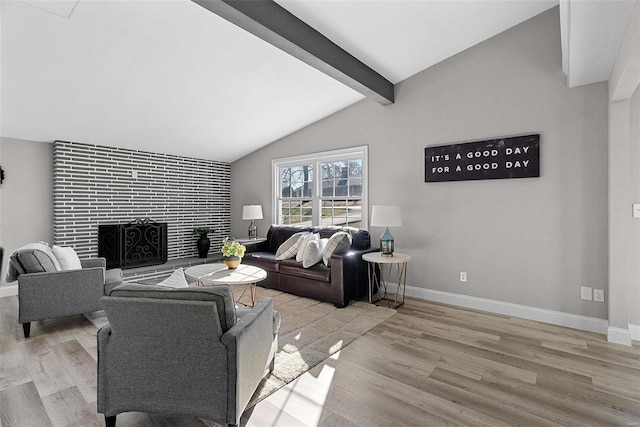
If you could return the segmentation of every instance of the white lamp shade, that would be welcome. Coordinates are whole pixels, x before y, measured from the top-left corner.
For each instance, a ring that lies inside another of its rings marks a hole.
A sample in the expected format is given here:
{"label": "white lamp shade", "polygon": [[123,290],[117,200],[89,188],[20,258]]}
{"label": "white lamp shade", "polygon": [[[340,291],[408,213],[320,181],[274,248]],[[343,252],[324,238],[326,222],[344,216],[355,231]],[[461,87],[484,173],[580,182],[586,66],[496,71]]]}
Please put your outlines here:
{"label": "white lamp shade", "polygon": [[263,217],[261,205],[245,205],[247,206],[243,206],[243,210],[242,219],[245,220],[249,220],[262,219]]}
{"label": "white lamp shade", "polygon": [[381,205],[375,205],[372,207],[371,220],[371,226],[394,227],[402,226],[402,222],[401,217],[400,210],[398,206]]}

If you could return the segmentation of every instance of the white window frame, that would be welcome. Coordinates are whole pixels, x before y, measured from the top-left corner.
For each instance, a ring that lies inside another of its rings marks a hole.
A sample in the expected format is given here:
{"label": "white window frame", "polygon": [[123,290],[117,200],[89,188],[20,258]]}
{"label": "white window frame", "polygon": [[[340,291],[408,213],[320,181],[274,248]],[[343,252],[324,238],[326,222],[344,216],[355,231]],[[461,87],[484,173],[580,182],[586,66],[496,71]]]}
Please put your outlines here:
{"label": "white window frame", "polygon": [[272,160],[272,224],[278,223],[280,210],[279,201],[281,197],[281,178],[278,172],[280,168],[308,164],[314,164],[313,198],[312,221],[314,227],[320,225],[321,217],[322,184],[320,164],[325,162],[336,161],[342,161],[356,157],[362,159],[362,182],[361,229],[368,229],[368,146],[365,145],[348,148],[321,152],[275,159]]}

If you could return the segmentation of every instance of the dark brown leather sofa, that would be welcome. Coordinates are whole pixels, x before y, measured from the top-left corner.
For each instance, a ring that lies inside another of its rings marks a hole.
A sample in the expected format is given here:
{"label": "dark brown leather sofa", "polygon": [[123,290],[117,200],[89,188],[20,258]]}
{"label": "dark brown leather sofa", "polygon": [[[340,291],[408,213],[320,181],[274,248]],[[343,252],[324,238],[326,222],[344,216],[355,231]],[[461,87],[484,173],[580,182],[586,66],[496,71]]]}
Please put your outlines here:
{"label": "dark brown leather sofa", "polygon": [[[368,295],[368,277],[367,262],[362,260],[362,254],[369,252],[377,251],[377,248],[371,248],[369,231],[343,227],[308,227],[280,226],[272,225],[267,234],[266,240],[257,245],[255,251],[246,254],[241,262],[263,268],[267,273],[267,278],[259,284],[264,287],[281,290],[285,292],[329,302],[340,308],[347,306],[350,302]],[[337,254],[333,253],[328,267],[321,262],[309,268],[303,268],[302,263],[296,262],[295,258],[281,261],[275,259],[276,250],[290,237],[299,231],[308,231],[320,234],[320,238],[327,238],[338,231],[348,231],[352,237],[352,246],[348,251]]]}

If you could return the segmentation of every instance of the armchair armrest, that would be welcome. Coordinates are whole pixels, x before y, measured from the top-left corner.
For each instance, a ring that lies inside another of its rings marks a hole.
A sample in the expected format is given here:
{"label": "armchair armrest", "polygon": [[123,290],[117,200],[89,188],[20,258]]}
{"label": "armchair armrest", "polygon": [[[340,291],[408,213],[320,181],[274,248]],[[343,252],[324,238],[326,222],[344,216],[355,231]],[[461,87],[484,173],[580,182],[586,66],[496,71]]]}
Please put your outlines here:
{"label": "armchair armrest", "polygon": [[97,331],[97,350],[98,360],[97,365],[98,385],[97,390],[98,394],[97,399],[97,408],[102,414],[106,406],[106,394],[104,385],[107,381],[106,369],[104,360],[106,360],[108,351],[108,345],[111,335],[111,326],[107,324]]}
{"label": "armchair armrest", "polygon": [[83,270],[84,268],[101,267],[106,269],[106,258],[91,258],[89,259],[85,259],[81,260],[81,263]]}
{"label": "armchair armrest", "polygon": [[330,261],[331,275],[331,285],[332,301],[342,301],[335,306],[346,306],[352,300],[360,298],[368,293],[368,280],[367,263],[362,259],[362,255],[369,252],[373,252],[378,250],[377,248],[357,249],[353,249],[337,254],[333,254]]}
{"label": "armchair armrest", "polygon": [[67,270],[63,271],[23,274],[18,277],[19,313],[19,321],[22,323],[49,318],[94,311],[101,309],[99,298],[104,295],[105,271],[101,266],[78,270]]}
{"label": "armchair armrest", "polygon": [[[242,316],[221,338],[222,343],[227,347],[228,373],[229,382],[228,399],[228,420],[236,419],[235,423],[239,425],[239,418],[249,401],[257,386],[265,374],[270,362],[271,348],[273,340],[273,304],[271,298],[263,298],[247,313]],[[233,378],[237,379],[234,383]]]}

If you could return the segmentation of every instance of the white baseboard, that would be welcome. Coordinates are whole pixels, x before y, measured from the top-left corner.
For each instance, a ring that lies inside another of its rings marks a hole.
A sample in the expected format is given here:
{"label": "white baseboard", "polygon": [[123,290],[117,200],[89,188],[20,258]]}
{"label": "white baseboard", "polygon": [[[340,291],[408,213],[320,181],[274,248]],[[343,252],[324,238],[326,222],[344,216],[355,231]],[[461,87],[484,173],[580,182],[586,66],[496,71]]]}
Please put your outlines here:
{"label": "white baseboard", "polygon": [[18,288],[17,284],[12,285],[0,286],[0,297],[11,296],[12,296],[18,295]]}
{"label": "white baseboard", "polygon": [[[406,296],[463,307],[480,310],[492,313],[505,315],[557,325],[607,335],[610,330],[608,320],[539,308],[499,301],[464,295],[410,286],[406,286]],[[389,282],[389,291],[394,293],[396,288],[395,284]]]}
{"label": "white baseboard", "polygon": [[609,342],[630,346],[632,345],[632,332],[628,329],[624,329],[610,326],[608,329],[607,338]]}
{"label": "white baseboard", "polygon": [[629,329],[631,333],[631,339],[633,340],[640,341],[640,325],[629,324]]}

